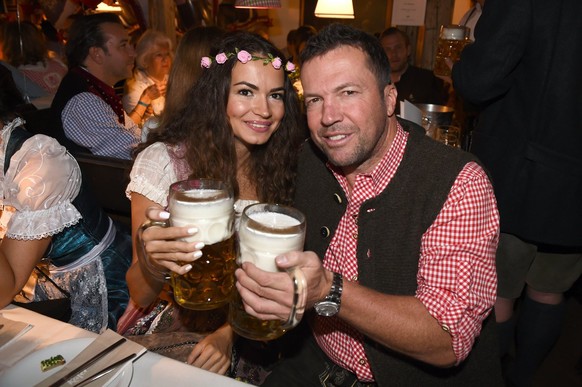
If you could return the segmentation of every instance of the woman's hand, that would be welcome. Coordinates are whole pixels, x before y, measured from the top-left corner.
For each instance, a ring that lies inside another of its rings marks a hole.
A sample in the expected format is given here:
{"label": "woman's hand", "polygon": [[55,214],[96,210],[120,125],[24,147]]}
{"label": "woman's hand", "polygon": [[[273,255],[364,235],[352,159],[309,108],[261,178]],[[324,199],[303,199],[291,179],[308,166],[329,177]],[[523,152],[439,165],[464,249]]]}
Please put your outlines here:
{"label": "woman's hand", "polygon": [[159,224],[166,222],[171,214],[156,207],[149,207],[146,211],[146,217],[148,221],[142,225],[140,234],[138,232],[138,241],[141,241],[145,254],[145,258],[149,264],[161,270],[169,270],[181,275],[186,273],[192,269],[191,263],[202,256],[201,250],[204,246],[204,242],[186,242],[179,239],[197,234],[198,230],[196,227],[163,227]]}
{"label": "woman's hand", "polygon": [[144,90],[141,95],[140,100],[145,102],[149,104],[153,100],[158,98],[162,95],[157,85],[156,84],[152,84],[145,89]]}
{"label": "woman's hand", "polygon": [[224,374],[229,369],[231,362],[231,357],[233,342],[233,331],[229,324],[225,324],[214,332],[195,345],[195,346],[188,358],[187,363],[206,370],[220,374]]}

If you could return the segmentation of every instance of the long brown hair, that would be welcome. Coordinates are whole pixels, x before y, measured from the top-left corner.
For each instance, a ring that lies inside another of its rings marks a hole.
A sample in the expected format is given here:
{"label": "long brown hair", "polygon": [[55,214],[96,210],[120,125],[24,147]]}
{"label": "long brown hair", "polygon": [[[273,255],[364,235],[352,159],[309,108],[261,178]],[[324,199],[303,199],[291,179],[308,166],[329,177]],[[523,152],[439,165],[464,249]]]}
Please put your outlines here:
{"label": "long brown hair", "polygon": [[181,39],[177,47],[174,60],[172,64],[168,80],[164,111],[161,113],[174,117],[185,102],[187,93],[192,86],[199,78],[202,71],[200,63],[202,57],[209,54],[211,48],[219,43],[225,32],[221,28],[214,26],[199,26],[188,30]]}
{"label": "long brown hair", "polygon": [[[146,146],[158,141],[171,145],[186,144],[186,159],[192,171],[192,176],[221,179],[231,184],[237,197],[239,190],[237,179],[237,158],[235,150],[235,138],[226,114],[226,110],[230,88],[232,70],[237,60],[234,56],[221,65],[214,63],[209,68],[204,70],[200,78],[189,91],[186,98],[187,102],[176,115],[163,114],[161,129],[150,134]],[[255,185],[259,201],[292,204],[297,152],[304,133],[301,124],[299,107],[297,95],[288,77],[284,74],[284,97],[285,113],[278,128],[265,144],[254,146],[251,150],[249,172],[249,178]],[[283,59],[283,55],[273,44],[256,34],[245,32],[234,32],[226,36],[214,52],[234,53],[236,49],[245,50],[254,55],[264,57],[271,55]]]}

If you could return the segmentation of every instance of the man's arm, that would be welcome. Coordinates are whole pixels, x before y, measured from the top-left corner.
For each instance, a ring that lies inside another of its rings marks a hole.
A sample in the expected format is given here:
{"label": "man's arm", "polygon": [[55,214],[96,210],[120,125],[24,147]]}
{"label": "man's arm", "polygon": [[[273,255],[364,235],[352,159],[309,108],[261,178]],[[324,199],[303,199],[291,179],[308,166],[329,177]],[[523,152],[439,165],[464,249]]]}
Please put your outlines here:
{"label": "man's arm", "polygon": [[131,159],[131,152],[134,146],[139,143],[140,131],[136,124],[127,116],[125,126],[118,122],[117,116],[110,107],[100,97],[87,92],[76,95],[67,103],[61,114],[65,135],[74,142],[88,149],[95,155]]}
{"label": "man's arm", "polygon": [[[480,330],[480,324],[490,311],[495,300],[496,282],[494,262],[494,254],[498,236],[498,216],[492,189],[484,173],[478,168],[480,178],[457,181],[441,213],[423,239],[423,255],[419,263],[419,287],[416,297],[382,294],[353,282],[344,281],[341,309],[338,316],[364,334],[381,344],[406,355],[433,365],[443,367],[452,366],[465,358]],[[286,319],[291,305],[291,284],[285,273],[270,274],[257,269],[254,265],[245,263],[242,270],[237,270],[237,287],[244,301],[247,312],[263,319]],[[331,288],[332,274],[324,269],[319,258],[312,252],[299,253],[295,252],[276,258],[281,269],[297,266],[303,270],[308,284],[307,308],[324,298]],[[459,238],[458,233],[451,234],[452,242],[446,238],[447,230],[457,230],[467,226],[467,238]],[[437,241],[431,243],[432,236]],[[475,227],[468,227],[472,222]]]}

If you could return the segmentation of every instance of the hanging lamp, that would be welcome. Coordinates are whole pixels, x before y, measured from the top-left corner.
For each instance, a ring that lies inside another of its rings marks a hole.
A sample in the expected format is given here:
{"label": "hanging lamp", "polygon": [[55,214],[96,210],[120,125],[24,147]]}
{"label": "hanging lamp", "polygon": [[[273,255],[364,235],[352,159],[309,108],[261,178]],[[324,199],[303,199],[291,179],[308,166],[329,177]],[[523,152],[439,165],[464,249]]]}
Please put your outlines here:
{"label": "hanging lamp", "polygon": [[353,4],[352,0],[318,0],[314,13],[316,17],[323,18],[335,18],[350,19],[354,19],[354,15]]}

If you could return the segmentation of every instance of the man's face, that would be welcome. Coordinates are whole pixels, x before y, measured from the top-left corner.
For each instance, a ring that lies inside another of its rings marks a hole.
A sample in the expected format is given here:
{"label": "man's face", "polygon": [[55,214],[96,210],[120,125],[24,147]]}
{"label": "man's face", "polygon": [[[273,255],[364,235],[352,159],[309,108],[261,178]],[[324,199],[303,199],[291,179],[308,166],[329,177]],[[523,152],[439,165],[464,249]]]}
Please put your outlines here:
{"label": "man's face", "polygon": [[101,29],[105,37],[106,42],[103,51],[103,65],[107,73],[108,80],[114,84],[124,79],[131,77],[135,58],[135,52],[134,47],[130,44],[128,34],[126,30],[122,25],[114,23],[105,23],[101,25]]}
{"label": "man's face", "polygon": [[408,64],[408,58],[410,54],[410,46],[407,47],[404,38],[399,34],[392,34],[387,36],[386,36],[381,39],[381,44],[389,60],[390,64],[391,71],[396,73],[401,72],[405,70]]}
{"label": "man's face", "polygon": [[342,168],[346,174],[367,172],[371,171],[387,150],[387,137],[389,129],[388,116],[393,114],[396,95],[393,85],[387,85],[382,96],[376,77],[368,68],[367,57],[361,50],[348,46],[342,46],[321,56],[314,58],[303,64],[301,78],[304,91],[307,117],[312,139],[326,155],[331,163]]}

